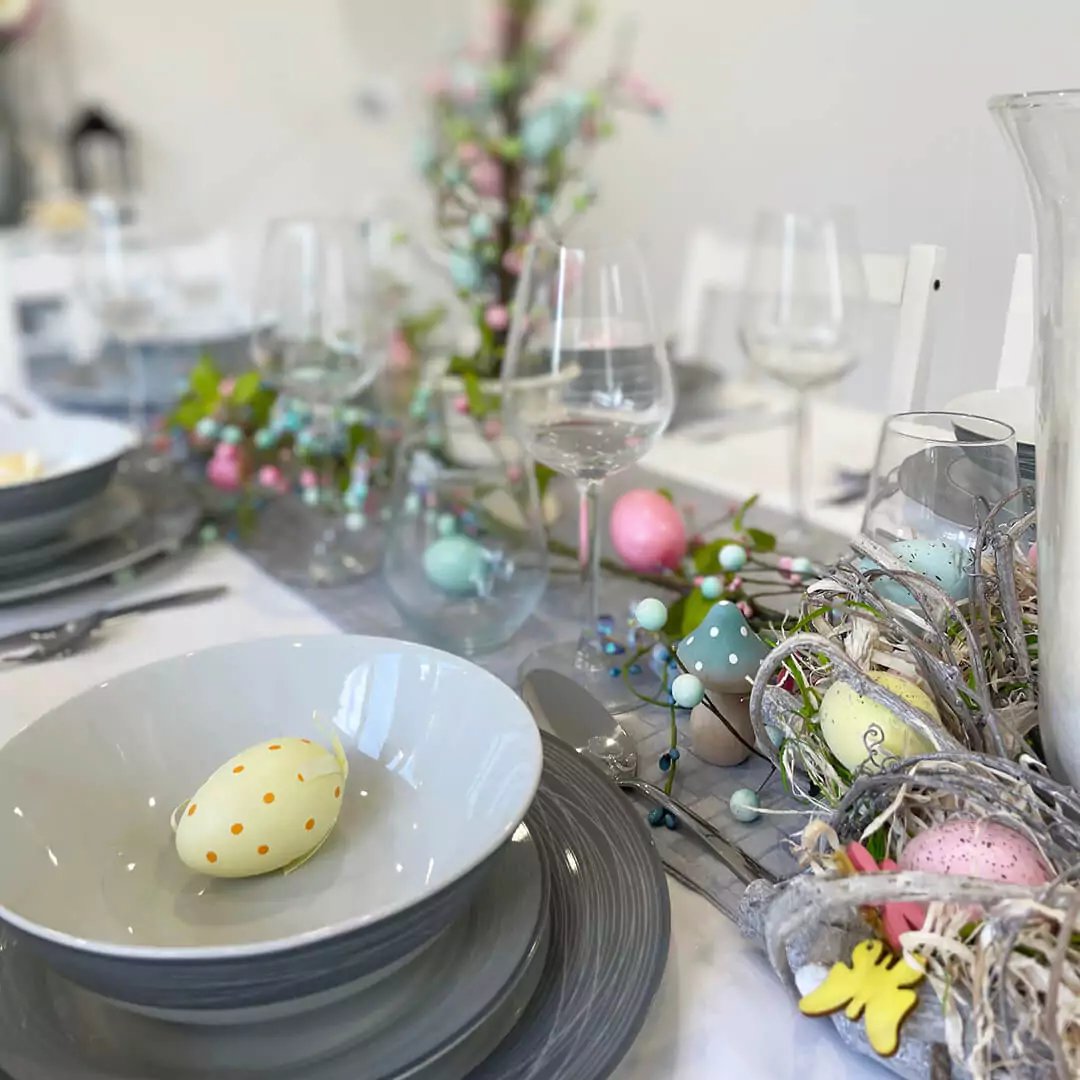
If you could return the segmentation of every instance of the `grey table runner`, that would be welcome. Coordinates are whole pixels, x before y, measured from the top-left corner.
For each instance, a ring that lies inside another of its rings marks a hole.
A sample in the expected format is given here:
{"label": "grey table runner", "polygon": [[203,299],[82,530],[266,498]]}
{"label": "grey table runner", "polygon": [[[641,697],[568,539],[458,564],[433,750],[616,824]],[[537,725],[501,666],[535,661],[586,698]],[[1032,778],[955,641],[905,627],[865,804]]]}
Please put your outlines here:
{"label": "grey table runner", "polygon": [[[785,813],[765,814],[755,823],[740,823],[732,817],[727,800],[737,788],[759,788],[769,774],[768,764],[754,757],[735,767],[719,767],[703,762],[688,751],[681,754],[674,795],[717,826],[725,836],[780,877],[796,871],[785,839],[806,820],[785,793],[779,778],[774,775],[760,792],[762,808]],[[574,574],[555,575],[536,613],[508,645],[494,653],[476,658],[476,662],[514,686],[519,665],[528,654],[543,644],[577,636],[581,589]],[[382,576],[375,574],[352,585],[327,589],[301,587],[296,590],[343,631],[417,640],[418,635],[403,621],[392,604]],[[653,833],[664,857],[678,873],[713,895],[727,912],[734,915],[743,887],[692,835],[660,827]],[[604,523],[613,498],[633,487],[664,487],[671,490],[679,507],[690,507],[696,528],[722,517],[731,502],[724,497],[658,478],[639,468],[615,476],[604,489]],[[657,759],[668,746],[669,718],[666,710],[647,706],[621,720],[637,741],[642,776],[657,783],[662,780]],[[295,566],[298,537],[294,529],[277,527],[261,540],[262,547],[246,551],[274,577],[286,566]],[[660,590],[640,583],[608,576],[603,592],[606,608],[620,625],[631,603]],[[571,544],[576,533],[576,509],[572,490],[563,496],[564,512],[553,531],[558,538]],[[845,541],[830,533],[813,537],[812,550],[795,552],[824,560],[841,553]],[[781,534],[789,520],[781,514],[755,508],[750,523]],[[680,712],[680,733],[685,730],[688,714]],[[643,817],[651,807],[640,804]],[[689,740],[679,737],[684,750]]]}

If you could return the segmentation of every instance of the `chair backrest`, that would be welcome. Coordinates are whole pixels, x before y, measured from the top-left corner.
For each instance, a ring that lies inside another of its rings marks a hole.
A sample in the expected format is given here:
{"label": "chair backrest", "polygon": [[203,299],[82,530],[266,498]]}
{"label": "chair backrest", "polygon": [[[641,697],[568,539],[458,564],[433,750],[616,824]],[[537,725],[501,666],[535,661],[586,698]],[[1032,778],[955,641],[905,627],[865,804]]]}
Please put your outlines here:
{"label": "chair backrest", "polygon": [[[925,402],[937,306],[940,301],[946,249],[935,245],[915,244],[904,254],[870,254],[863,256],[870,301],[898,308],[887,408],[893,412],[922,408]],[[700,357],[706,346],[704,339],[710,302],[716,294],[737,293],[742,290],[749,253],[746,247],[725,240],[707,230],[699,230],[692,236],[684,273],[677,330],[680,355]]]}
{"label": "chair backrest", "polygon": [[1031,254],[1019,254],[1016,259],[1004,331],[996,384],[997,388],[1018,387],[1032,385],[1037,377],[1034,344],[1034,276],[1033,260]]}

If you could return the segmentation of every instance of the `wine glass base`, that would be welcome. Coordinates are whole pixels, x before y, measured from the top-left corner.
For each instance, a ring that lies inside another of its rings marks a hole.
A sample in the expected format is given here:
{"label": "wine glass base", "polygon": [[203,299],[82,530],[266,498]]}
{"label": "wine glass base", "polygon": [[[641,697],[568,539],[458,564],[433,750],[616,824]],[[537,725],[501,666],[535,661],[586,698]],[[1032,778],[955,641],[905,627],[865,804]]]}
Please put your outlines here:
{"label": "wine glass base", "polygon": [[518,668],[519,685],[527,674],[536,669],[554,670],[576,682],[601,702],[613,716],[629,713],[649,703],[640,696],[655,698],[660,690],[659,681],[646,665],[638,675],[628,675],[623,669],[627,656],[607,656],[598,650],[580,648],[579,642],[565,641],[545,646],[528,655]]}

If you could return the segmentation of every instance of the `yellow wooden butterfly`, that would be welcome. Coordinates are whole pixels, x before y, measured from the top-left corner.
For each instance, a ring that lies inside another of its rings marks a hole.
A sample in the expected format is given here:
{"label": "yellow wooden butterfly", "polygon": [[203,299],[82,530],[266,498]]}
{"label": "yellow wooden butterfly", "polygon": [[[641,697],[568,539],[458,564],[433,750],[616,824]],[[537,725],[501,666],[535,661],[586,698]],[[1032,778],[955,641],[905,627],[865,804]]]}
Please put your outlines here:
{"label": "yellow wooden butterfly", "polygon": [[815,989],[801,998],[799,1006],[802,1013],[809,1016],[826,1015],[846,1006],[846,1017],[855,1022],[865,1011],[865,1028],[870,1044],[879,1055],[890,1056],[898,1049],[900,1024],[918,1003],[918,994],[912,988],[924,978],[924,973],[890,952],[882,941],[871,939],[857,944],[852,952],[851,967],[841,962],[834,964],[823,982]]}

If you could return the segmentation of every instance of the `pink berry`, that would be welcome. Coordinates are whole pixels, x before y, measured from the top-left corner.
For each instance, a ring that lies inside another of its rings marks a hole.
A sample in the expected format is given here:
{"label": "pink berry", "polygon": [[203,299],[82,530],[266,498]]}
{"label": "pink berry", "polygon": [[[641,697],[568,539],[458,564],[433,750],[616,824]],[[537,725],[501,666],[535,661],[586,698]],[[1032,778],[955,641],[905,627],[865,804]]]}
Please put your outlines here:
{"label": "pink berry", "polygon": [[507,478],[512,483],[517,483],[523,478],[524,472],[520,465],[512,464],[507,469]]}
{"label": "pink berry", "polygon": [[485,311],[485,321],[490,328],[497,331],[505,330],[509,323],[509,314],[505,305],[499,304],[493,304]]}
{"label": "pink berry", "polygon": [[319,483],[318,474],[312,469],[306,468],[301,471],[299,478],[300,485],[305,488],[310,488],[317,487]]}
{"label": "pink berry", "polygon": [[500,420],[496,418],[490,418],[483,422],[482,432],[485,438],[490,440],[497,439],[502,433],[503,428]]}
{"label": "pink berry", "polygon": [[468,415],[469,411],[469,403],[467,397],[463,394],[455,397],[452,404],[455,411],[461,415]]}

